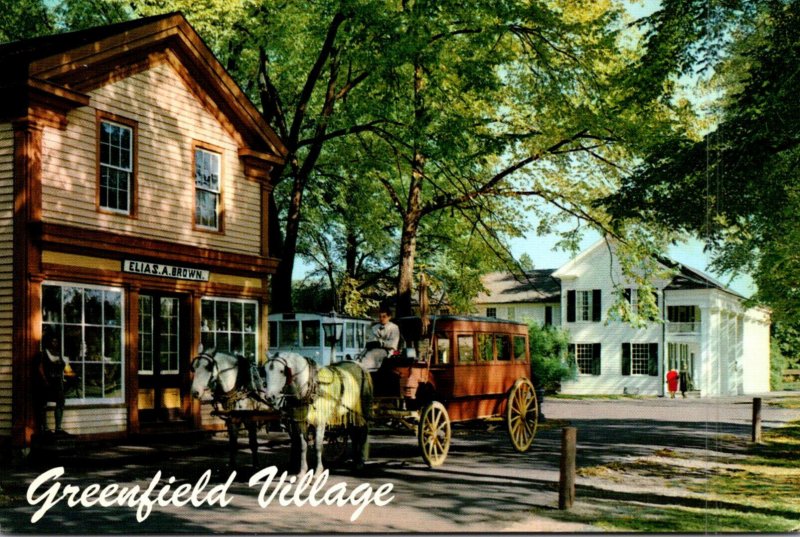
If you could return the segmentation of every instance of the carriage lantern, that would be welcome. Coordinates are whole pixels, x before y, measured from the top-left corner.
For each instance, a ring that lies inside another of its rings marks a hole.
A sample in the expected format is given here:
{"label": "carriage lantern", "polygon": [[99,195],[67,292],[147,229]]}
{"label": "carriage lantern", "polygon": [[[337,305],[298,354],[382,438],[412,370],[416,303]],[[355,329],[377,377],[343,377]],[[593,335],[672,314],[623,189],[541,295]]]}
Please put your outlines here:
{"label": "carriage lantern", "polygon": [[331,311],[331,321],[321,323],[324,332],[325,340],[331,347],[331,362],[335,362],[335,349],[336,345],[342,338],[344,326],[343,322],[337,320],[336,311]]}

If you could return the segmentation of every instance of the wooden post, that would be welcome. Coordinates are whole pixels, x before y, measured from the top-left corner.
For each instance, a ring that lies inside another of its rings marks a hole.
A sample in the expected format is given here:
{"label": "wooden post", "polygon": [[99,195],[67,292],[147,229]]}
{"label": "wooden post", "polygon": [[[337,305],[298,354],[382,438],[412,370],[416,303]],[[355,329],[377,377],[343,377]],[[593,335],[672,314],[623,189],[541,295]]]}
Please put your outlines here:
{"label": "wooden post", "polygon": [[757,397],[753,398],[752,421],[752,442],[757,443],[761,443],[761,433],[762,429],[761,424],[761,398]]}
{"label": "wooden post", "polygon": [[562,437],[559,490],[559,509],[564,510],[570,509],[574,503],[575,493],[576,449],[576,442],[577,432],[575,427],[567,427],[562,429]]}

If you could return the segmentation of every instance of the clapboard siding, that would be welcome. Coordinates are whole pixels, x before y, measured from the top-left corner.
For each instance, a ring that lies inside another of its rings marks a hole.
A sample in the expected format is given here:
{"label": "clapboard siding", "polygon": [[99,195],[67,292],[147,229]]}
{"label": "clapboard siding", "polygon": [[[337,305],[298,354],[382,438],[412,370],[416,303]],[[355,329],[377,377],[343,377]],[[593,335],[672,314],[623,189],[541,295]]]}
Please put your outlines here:
{"label": "clapboard siding", "polygon": [[10,123],[0,124],[0,436],[9,436],[11,432],[12,347],[13,329],[13,204],[13,131]]}
{"label": "clapboard siding", "polygon": [[[91,92],[92,107],[79,108],[68,115],[69,125],[65,131],[45,128],[43,147],[43,217],[45,221],[164,240],[164,229],[170,229],[171,240],[179,243],[237,253],[256,255],[260,254],[260,185],[245,178],[236,142],[204,107],[168,64],[162,64]],[[96,130],[95,109],[136,121],[138,125],[138,148],[136,203],[137,218],[97,212],[96,207]],[[222,192],[224,215],[224,233],[211,233],[193,230],[194,181],[192,141],[204,142],[222,148]]]}
{"label": "clapboard siding", "polygon": [[[127,408],[122,408],[83,409],[79,407],[70,407],[68,402],[63,419],[63,428],[73,434],[82,435],[108,433],[127,432]],[[53,412],[47,412],[48,428],[54,429],[54,419]]]}

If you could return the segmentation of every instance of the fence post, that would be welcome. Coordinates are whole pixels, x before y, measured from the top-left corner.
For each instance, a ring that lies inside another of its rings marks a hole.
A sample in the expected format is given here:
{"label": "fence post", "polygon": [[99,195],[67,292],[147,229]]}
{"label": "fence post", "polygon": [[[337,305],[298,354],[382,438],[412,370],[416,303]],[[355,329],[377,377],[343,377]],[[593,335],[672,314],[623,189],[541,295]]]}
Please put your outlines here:
{"label": "fence post", "polygon": [[574,503],[575,493],[576,451],[576,442],[577,432],[575,427],[566,427],[562,429],[562,440],[560,470],[559,495],[559,509],[564,510],[570,509]]}
{"label": "fence post", "polygon": [[761,443],[761,434],[762,430],[761,423],[761,407],[762,399],[758,397],[753,398],[752,418],[752,442],[757,443]]}

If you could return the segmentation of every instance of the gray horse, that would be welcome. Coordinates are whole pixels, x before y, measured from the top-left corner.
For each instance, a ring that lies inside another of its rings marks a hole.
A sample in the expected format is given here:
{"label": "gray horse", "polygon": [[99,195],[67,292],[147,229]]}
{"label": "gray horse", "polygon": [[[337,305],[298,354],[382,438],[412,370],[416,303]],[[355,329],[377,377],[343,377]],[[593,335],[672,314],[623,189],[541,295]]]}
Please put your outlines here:
{"label": "gray horse", "polygon": [[292,352],[279,352],[269,358],[265,366],[265,399],[276,408],[280,409],[289,419],[289,430],[292,442],[292,465],[299,468],[299,473],[303,474],[308,470],[306,437],[309,425],[315,428],[316,467],[315,472],[323,472],[323,450],[326,427],[343,428],[349,435],[353,444],[355,469],[362,469],[368,454],[368,431],[372,408],[373,388],[370,376],[357,362],[342,362],[318,369],[314,361]]}

